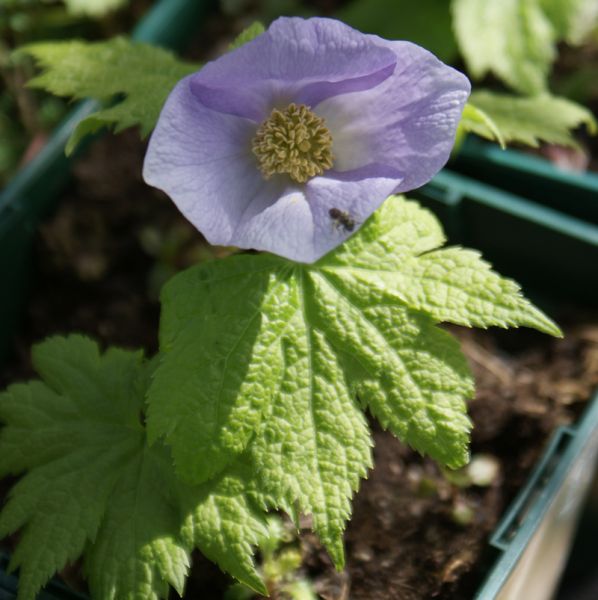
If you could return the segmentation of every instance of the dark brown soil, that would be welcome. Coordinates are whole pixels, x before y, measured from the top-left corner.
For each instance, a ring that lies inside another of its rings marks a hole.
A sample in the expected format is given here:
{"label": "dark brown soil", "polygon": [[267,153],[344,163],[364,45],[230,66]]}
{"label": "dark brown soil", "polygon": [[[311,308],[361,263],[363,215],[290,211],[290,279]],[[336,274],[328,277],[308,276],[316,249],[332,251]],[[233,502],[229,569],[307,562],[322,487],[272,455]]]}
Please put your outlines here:
{"label": "dark brown soil", "polygon": [[152,353],[157,347],[158,303],[147,294],[155,258],[142,250],[143,235],[165,236],[175,223],[185,227],[167,199],[143,184],[139,170],[143,149],[131,134],[114,138],[109,145],[101,142],[93,146],[91,155],[77,165],[74,182],[62,201],[59,211],[42,226],[37,240],[35,285],[28,305],[21,335],[16,340],[17,359],[9,363],[0,376],[3,385],[10,379],[32,376],[28,359],[30,343],[49,334],[79,331],[90,334],[105,342],[130,347],[145,347]]}
{"label": "dark brown soil", "polygon": [[[311,579],[324,600],[471,599],[491,559],[486,539],[521,484],[555,427],[575,420],[598,382],[598,314],[583,314],[570,310],[563,317],[566,339],[556,340],[527,331],[471,331],[455,328],[477,378],[478,392],[469,409],[475,424],[472,449],[474,455],[486,454],[498,464],[498,474],[490,486],[459,485],[454,476],[447,476],[432,462],[416,455],[388,434],[375,428],[375,468],[355,499],[354,516],[346,534],[347,566],[345,573],[337,574],[314,537],[306,530],[302,538],[304,561],[302,574]],[[22,328],[15,341],[16,354],[0,371],[0,386],[34,376],[28,357],[31,344],[50,334],[80,331],[95,336],[103,343],[157,350],[158,288],[172,272],[225,250],[211,250],[164,196],[144,185],[140,176],[144,148],[134,133],[105,138],[92,146],[91,153],[77,165],[74,181],[57,211],[41,229],[35,248],[37,275]],[[220,598],[228,583],[219,570],[198,556],[187,598]]]}

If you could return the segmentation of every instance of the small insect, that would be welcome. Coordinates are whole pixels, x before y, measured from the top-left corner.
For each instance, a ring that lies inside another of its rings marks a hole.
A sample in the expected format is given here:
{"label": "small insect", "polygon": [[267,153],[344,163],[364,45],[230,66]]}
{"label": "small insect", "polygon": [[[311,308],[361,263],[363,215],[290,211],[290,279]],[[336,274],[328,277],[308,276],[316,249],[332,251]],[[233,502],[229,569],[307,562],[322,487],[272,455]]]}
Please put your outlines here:
{"label": "small insect", "polygon": [[336,227],[342,227],[346,232],[350,232],[354,230],[356,223],[356,221],[352,218],[348,212],[341,210],[337,208],[331,208],[329,211],[329,216],[334,222]]}

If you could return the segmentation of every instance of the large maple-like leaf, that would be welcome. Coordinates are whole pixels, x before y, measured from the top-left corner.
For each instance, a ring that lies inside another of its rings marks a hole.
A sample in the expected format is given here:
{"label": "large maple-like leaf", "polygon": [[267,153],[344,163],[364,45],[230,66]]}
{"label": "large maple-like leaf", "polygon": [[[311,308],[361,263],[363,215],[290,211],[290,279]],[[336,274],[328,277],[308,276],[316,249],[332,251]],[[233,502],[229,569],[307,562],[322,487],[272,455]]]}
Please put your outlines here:
{"label": "large maple-like leaf", "polygon": [[264,507],[282,508],[295,515],[297,510],[313,514],[315,529],[339,566],[343,563],[342,532],[351,510],[350,498],[370,465],[371,437],[360,404],[370,409],[383,425],[414,448],[453,468],[467,462],[470,424],[464,402],[473,392],[473,382],[457,341],[437,325],[443,321],[471,326],[530,326],[557,336],[560,332],[551,321],[522,297],[517,284],[494,273],[476,252],[459,248],[440,248],[445,240],[436,218],[415,203],[393,196],[350,240],[314,265],[297,264],[269,255],[241,255],[191,268],[175,277],[164,289],[161,334],[161,360],[149,392],[148,425],[153,441],[163,435],[171,446],[180,474],[192,482],[206,481],[242,456],[251,456],[256,498]]}
{"label": "large maple-like leaf", "polygon": [[162,444],[147,445],[143,421],[144,399],[152,366],[137,352],[112,349],[102,355],[94,341],[78,335],[52,338],[34,347],[34,365],[44,380],[14,385],[0,395],[0,475],[25,473],[12,490],[0,516],[0,538],[20,529],[20,540],[11,561],[11,568],[20,568],[19,600],[34,600],[38,591],[55,572],[83,556],[92,597],[102,600],[155,600],[168,597],[170,585],[182,594],[189,565],[189,553],[195,546],[244,583],[263,593],[265,589],[252,563],[252,549],[265,530],[262,511],[248,499],[244,471],[237,465],[201,487],[186,485],[176,479],[169,450]]}

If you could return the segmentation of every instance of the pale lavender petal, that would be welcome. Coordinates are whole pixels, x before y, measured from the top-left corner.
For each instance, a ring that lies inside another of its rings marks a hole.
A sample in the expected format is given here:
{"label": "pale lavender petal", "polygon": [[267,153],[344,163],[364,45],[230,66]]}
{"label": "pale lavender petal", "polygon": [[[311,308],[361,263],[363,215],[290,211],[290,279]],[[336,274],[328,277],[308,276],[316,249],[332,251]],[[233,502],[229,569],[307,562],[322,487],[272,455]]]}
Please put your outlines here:
{"label": "pale lavender petal", "polygon": [[[400,180],[395,177],[386,177],[381,171],[376,177],[352,180],[350,175],[316,177],[303,186],[288,186],[274,203],[270,198],[255,199],[251,211],[246,214],[234,235],[235,244],[242,247],[268,251],[299,262],[312,263],[333,249],[358,230],[364,222],[392,192]],[[330,216],[330,209],[336,209],[347,214],[355,226],[349,230]],[[376,173],[375,167],[370,174]]]}
{"label": "pale lavender petal", "polygon": [[[304,262],[313,262],[335,248],[359,229],[367,219],[393,192],[401,180],[385,169],[372,166],[370,174],[376,176],[352,180],[350,174],[344,181],[342,174],[335,178],[329,172],[328,176],[315,178],[306,184],[306,196],[311,207],[314,223],[314,233],[313,254],[311,260],[305,258]],[[347,215],[355,225],[352,230],[348,230],[330,215],[330,209],[338,209]]]}
{"label": "pale lavender petal", "polygon": [[395,52],[397,63],[394,73],[378,86],[363,92],[344,94],[326,100],[315,108],[316,113],[325,118],[334,140],[335,169],[352,170],[373,163],[384,164],[397,170],[403,178],[395,192],[412,190],[425,183],[444,166],[449,157],[462,111],[470,91],[470,83],[464,75],[445,65],[429,52],[410,42],[391,42],[372,36],[367,36]]}
{"label": "pale lavender petal", "polygon": [[250,141],[255,132],[255,124],[245,119],[213,111],[200,104],[189,89],[190,76],[178,83],[165,104],[156,127],[151,137],[144,163],[143,175],[146,182],[166,192],[185,216],[196,226],[211,243],[228,245],[243,213],[255,195],[263,195],[266,188],[276,186],[264,181],[256,165],[250,150]]}
{"label": "pale lavender petal", "polygon": [[203,104],[216,110],[260,121],[265,118],[273,107],[295,102],[313,105],[338,94],[367,89],[379,84],[392,74],[396,60],[394,52],[377,43],[371,36],[366,36],[338,21],[327,19],[278,18],[265,33],[237,49],[206,65],[192,78],[192,91]]}
{"label": "pale lavender petal", "polygon": [[314,228],[311,211],[302,188],[297,186],[289,186],[276,198],[257,198],[253,201],[258,205],[245,215],[234,235],[235,244],[245,248],[268,251],[292,260],[303,262],[313,262]]}

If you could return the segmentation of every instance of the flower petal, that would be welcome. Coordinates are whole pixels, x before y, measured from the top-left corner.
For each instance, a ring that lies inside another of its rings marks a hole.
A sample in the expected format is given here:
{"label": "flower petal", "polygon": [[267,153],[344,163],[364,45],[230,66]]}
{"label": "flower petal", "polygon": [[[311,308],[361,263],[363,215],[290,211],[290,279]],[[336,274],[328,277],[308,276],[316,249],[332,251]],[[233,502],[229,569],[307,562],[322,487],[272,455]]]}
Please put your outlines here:
{"label": "flower petal", "polygon": [[247,207],[255,196],[263,196],[266,188],[273,187],[263,180],[250,150],[250,141],[255,132],[255,124],[245,119],[216,112],[205,107],[195,98],[190,89],[191,76],[179,82],[167,100],[150,140],[144,163],[143,176],[147,183],[166,192],[185,216],[213,244],[229,244],[233,233]]}
{"label": "flower petal", "polygon": [[218,111],[261,121],[268,115],[272,108],[292,101],[312,106],[327,98],[338,94],[367,89],[379,84],[392,74],[396,61],[395,53],[376,42],[372,36],[366,36],[336,20],[321,18],[304,19],[298,18],[278,18],[265,33],[237,49],[206,65],[192,78],[192,90],[203,104]]}
{"label": "flower petal", "polygon": [[268,251],[292,260],[303,262],[310,262],[314,236],[314,228],[310,207],[305,197],[304,190],[298,186],[288,186],[273,202],[271,198],[255,198],[253,208],[245,215],[234,235],[234,243],[240,247]]}
{"label": "flower petal", "polygon": [[433,54],[410,42],[390,42],[374,36],[366,36],[381,45],[394,51],[397,62],[394,74],[379,85],[366,91],[343,94],[326,100],[314,108],[315,112],[326,120],[334,141],[335,168],[342,171],[359,168],[371,163],[384,164],[394,168],[402,175],[402,182],[395,192],[408,191],[424,184],[444,166],[450,155],[463,108],[470,91],[470,84],[465,76],[437,59]]}
{"label": "flower petal", "polygon": [[[381,165],[369,165],[366,169],[351,173],[329,173],[324,177],[315,178],[306,184],[306,196],[310,204],[315,226],[312,258],[304,262],[311,262],[318,259],[335,248],[357,231],[370,216],[393,192],[402,180],[389,169]],[[331,216],[331,208],[345,213],[354,225],[353,229],[347,229],[340,220]]]}
{"label": "flower petal", "polygon": [[[354,233],[391,193],[400,181],[384,167],[369,167],[369,173],[353,174],[336,174],[329,172],[325,177],[316,177],[303,186],[290,186],[283,190],[275,203],[269,198],[255,200],[252,209],[248,211],[234,235],[234,244],[242,247],[268,251],[298,262],[310,263],[314,262],[333,249]],[[347,214],[353,224],[349,230],[330,215],[331,208]]]}

